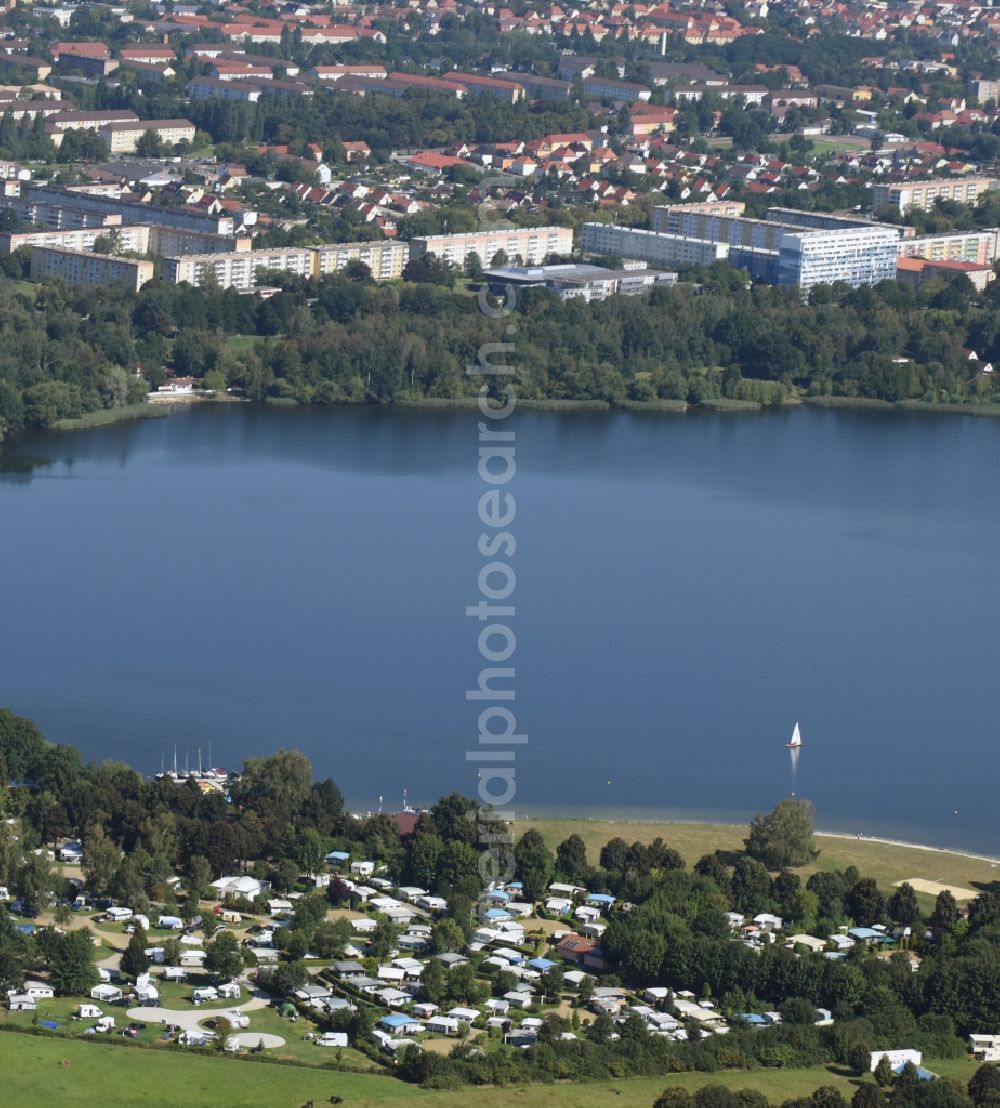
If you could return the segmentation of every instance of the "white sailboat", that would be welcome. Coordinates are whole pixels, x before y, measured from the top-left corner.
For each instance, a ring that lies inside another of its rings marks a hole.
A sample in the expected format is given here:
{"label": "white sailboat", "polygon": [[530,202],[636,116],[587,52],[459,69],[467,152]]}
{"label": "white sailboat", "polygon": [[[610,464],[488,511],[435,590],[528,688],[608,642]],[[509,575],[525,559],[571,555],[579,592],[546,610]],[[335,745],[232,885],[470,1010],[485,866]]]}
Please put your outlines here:
{"label": "white sailboat", "polygon": [[799,749],[803,745],[798,722],[796,722],[791,739],[788,743],[785,744],[787,748],[795,750]]}

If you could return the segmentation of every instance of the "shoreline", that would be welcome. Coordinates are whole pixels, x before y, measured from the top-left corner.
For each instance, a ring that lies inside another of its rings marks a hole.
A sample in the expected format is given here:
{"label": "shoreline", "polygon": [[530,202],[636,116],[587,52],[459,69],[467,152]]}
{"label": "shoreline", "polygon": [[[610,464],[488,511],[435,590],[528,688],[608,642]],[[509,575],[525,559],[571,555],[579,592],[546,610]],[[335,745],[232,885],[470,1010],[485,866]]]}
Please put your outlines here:
{"label": "shoreline", "polygon": [[[765,405],[758,402],[717,398],[694,404],[682,400],[612,401],[592,399],[520,399],[517,406],[523,410],[558,413],[608,414],[622,412],[641,415],[692,416],[706,415],[739,416],[789,412],[799,409],[858,412],[970,416],[980,418],[1000,418],[1000,404],[968,404],[911,400],[892,402],[866,398],[820,396],[816,397],[790,397],[780,404]],[[194,394],[154,394],[145,403],[114,409],[99,409],[77,417],[60,420],[41,431],[73,431],[95,429],[133,420],[166,416],[175,408],[192,408],[209,404],[252,404],[246,397]],[[329,404],[304,404],[290,398],[266,398],[256,406],[261,408],[310,409],[355,407],[441,411],[478,411],[478,397],[403,397],[385,404],[368,401],[340,401]],[[24,430],[0,438],[0,445],[14,443],[24,434]]]}

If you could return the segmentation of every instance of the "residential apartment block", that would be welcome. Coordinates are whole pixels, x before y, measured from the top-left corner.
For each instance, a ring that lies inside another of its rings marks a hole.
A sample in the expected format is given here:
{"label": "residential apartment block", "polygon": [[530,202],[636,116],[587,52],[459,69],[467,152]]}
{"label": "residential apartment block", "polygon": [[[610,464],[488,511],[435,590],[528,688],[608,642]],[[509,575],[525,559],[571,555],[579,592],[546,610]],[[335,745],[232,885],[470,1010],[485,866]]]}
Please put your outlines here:
{"label": "residential apartment block", "polygon": [[876,284],[884,280],[894,280],[896,276],[898,233],[880,228],[852,228],[845,230],[784,231],[780,242],[777,271],[777,284],[809,288],[818,284],[846,283],[852,287]]}
{"label": "residential apartment block", "polygon": [[410,256],[410,243],[391,240],[379,240],[366,242],[328,244],[312,248],[315,256],[313,271],[314,276],[322,276],[344,270],[350,261],[360,261],[368,267],[376,281],[399,279]]}
{"label": "residential apartment block", "polygon": [[101,127],[99,132],[101,137],[107,144],[111,154],[135,153],[140,137],[149,132],[154,133],[167,147],[171,148],[181,141],[193,142],[195,131],[195,125],[186,119],[172,119],[170,120],[143,120],[109,124]]}
{"label": "residential apartment block", "polygon": [[958,231],[910,237],[898,242],[897,252],[900,257],[922,258],[931,261],[963,261],[983,265],[991,265],[997,260],[998,228],[979,231]]}
{"label": "residential apartment block", "polygon": [[144,254],[149,251],[150,228],[145,226],[125,227],[94,226],[86,228],[63,230],[43,230],[0,233],[0,255],[11,254],[19,248],[37,246],[56,247],[77,252],[92,252],[97,239],[113,241],[116,251]]}
{"label": "residential apartment block", "polygon": [[31,246],[30,276],[32,280],[42,280],[48,277],[57,277],[72,286],[89,286],[122,285],[136,292],[154,276],[153,262],[64,249],[59,247]]}
{"label": "residential apartment block", "polygon": [[631,228],[601,223],[583,223],[581,246],[584,253],[643,260],[653,265],[691,265],[708,266],[717,261],[728,259],[729,250],[724,244],[687,238],[683,236],[650,230]]}
{"label": "residential apartment block", "polygon": [[417,237],[411,241],[411,256],[416,259],[430,253],[461,268],[472,255],[476,254],[483,265],[490,265],[497,251],[503,251],[509,261],[519,257],[524,265],[536,265],[542,263],[548,255],[567,255],[573,251],[573,228],[548,226],[528,228],[501,228],[475,232]]}
{"label": "residential apartment block", "polygon": [[310,248],[283,247],[254,251],[168,257],[164,259],[164,280],[169,283],[186,283],[196,287],[210,281],[222,288],[232,288],[249,293],[265,282],[258,277],[262,272],[271,273],[281,272],[309,278],[313,273],[314,251]]}
{"label": "residential apartment block", "polygon": [[103,223],[108,216],[118,217],[119,221],[131,224],[154,223],[159,226],[198,231],[220,235],[231,235],[234,230],[234,219],[227,215],[213,215],[179,207],[155,207],[147,203],[123,200],[113,196],[103,196],[67,188],[28,187],[23,198],[24,205],[28,210],[27,222],[37,222],[56,228],[94,225],[89,223],[63,222],[61,210],[65,208],[77,214],[74,218],[95,219]]}
{"label": "residential apartment block", "polygon": [[873,188],[873,213],[876,217],[891,211],[904,213],[912,209],[928,211],[932,209],[938,200],[949,201],[970,207],[977,206],[983,194],[993,189],[1000,188],[1000,180],[989,177],[967,177],[963,178],[938,178],[887,184],[876,184]]}

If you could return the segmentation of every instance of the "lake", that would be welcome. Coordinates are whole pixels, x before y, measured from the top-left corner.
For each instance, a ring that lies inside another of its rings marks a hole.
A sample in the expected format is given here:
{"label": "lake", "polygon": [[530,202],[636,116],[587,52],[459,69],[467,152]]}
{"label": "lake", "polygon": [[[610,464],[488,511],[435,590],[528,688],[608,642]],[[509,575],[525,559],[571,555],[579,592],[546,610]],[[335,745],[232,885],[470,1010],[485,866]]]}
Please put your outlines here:
{"label": "lake", "polygon": [[[517,811],[529,816],[567,812],[743,819],[793,791],[814,801],[820,826],[1000,853],[996,808],[998,723],[995,690],[1000,612],[1000,423],[977,418],[798,410],[757,416],[515,413],[517,473],[507,487],[516,497],[516,714],[529,741],[517,749]],[[477,706],[465,700],[483,664],[476,646],[481,625],[463,613],[480,599],[478,434],[475,412],[396,409],[272,410],[206,406],[88,432],[26,435],[0,456],[0,513],[5,586],[0,594],[0,703],[35,719],[51,739],[77,744],[91,758],[121,757],[148,774],[177,757],[236,768],[244,756],[296,745],[360,807],[428,803],[450,788],[474,793]],[[798,719],[805,742],[794,777],[785,743]]]}

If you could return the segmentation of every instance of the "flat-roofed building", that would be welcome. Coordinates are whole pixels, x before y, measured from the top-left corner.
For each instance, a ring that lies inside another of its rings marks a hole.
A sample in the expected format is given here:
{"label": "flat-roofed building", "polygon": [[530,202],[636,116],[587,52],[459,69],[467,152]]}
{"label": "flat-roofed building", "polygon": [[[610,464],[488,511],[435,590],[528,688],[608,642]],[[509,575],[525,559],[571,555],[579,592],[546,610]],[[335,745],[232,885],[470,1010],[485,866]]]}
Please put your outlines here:
{"label": "flat-roofed building", "polygon": [[901,240],[896,249],[900,257],[923,258],[932,261],[964,261],[982,265],[992,265],[997,259],[998,230],[994,228],[980,231],[956,231],[916,236]]}
{"label": "flat-roofed building", "polygon": [[365,242],[326,244],[312,248],[315,256],[313,273],[318,277],[344,270],[351,261],[359,261],[367,266],[375,280],[388,280],[400,278],[410,256],[410,243],[392,240],[378,240]]}
{"label": "flat-roofed building", "polygon": [[948,201],[969,207],[977,207],[982,196],[986,192],[1000,187],[1000,180],[990,177],[966,177],[962,178],[931,178],[895,183],[876,184],[873,188],[873,215],[879,216],[891,211],[905,213],[910,210],[931,211],[938,200]]}
{"label": "flat-roofed building", "polygon": [[601,223],[584,223],[582,227],[581,249],[586,253],[644,260],[653,265],[689,265],[708,266],[717,261],[728,259],[729,250],[725,244],[689,238],[684,236],[651,230],[624,227]]}
{"label": "flat-roofed building", "polygon": [[154,224],[149,227],[149,253],[162,256],[174,256],[188,254],[231,253],[246,253],[252,249],[252,238],[247,235],[240,236],[222,235],[179,228],[165,227]]}
{"label": "flat-roofed building", "polygon": [[518,257],[524,265],[539,265],[550,255],[569,255],[573,248],[573,228],[549,226],[528,228],[499,228],[475,232],[415,237],[411,242],[411,257],[416,258],[431,254],[460,268],[473,255],[477,256],[483,265],[490,265],[496,254],[502,251],[510,262]]}
{"label": "flat-roofed building", "polygon": [[[178,228],[231,236],[234,230],[233,216],[221,214],[212,215],[185,207],[162,207],[136,201],[126,201],[114,196],[103,196],[62,187],[28,186],[24,198],[27,209],[36,209],[45,216],[37,220],[48,226],[86,226],[90,223],[60,223],[60,209],[67,208],[105,222],[109,216],[116,216],[121,223],[134,224],[154,223],[159,226]],[[30,214],[28,222],[36,222],[36,214]]]}
{"label": "flat-roofed building", "polygon": [[846,283],[853,288],[896,279],[898,234],[894,230],[874,227],[833,230],[783,231],[779,248],[777,284],[808,288],[820,284]]}
{"label": "flat-roofed building", "polygon": [[192,142],[196,131],[194,124],[185,119],[169,119],[167,120],[141,120],[112,123],[101,127],[99,133],[107,144],[111,154],[134,153],[142,136],[148,133],[154,133],[164,145],[171,148],[181,141]]}
{"label": "flat-roofed building", "polygon": [[41,230],[0,233],[0,254],[7,255],[23,247],[40,246],[57,247],[78,252],[92,252],[99,239],[111,243],[117,252],[144,254],[149,250],[150,227],[146,226],[124,227],[100,227],[60,230]]}
{"label": "flat-roofed building", "polygon": [[312,276],[314,253],[311,248],[284,247],[264,250],[171,257],[164,258],[164,280],[169,283],[185,283],[198,287],[209,281],[221,288],[231,288],[249,293],[265,282],[258,279],[262,274],[282,272],[304,277]]}
{"label": "flat-roofed building", "polygon": [[121,285],[133,291],[137,291],[154,276],[154,267],[151,261],[132,259],[53,247],[33,246],[31,250],[30,278],[36,281],[51,277],[59,278],[72,286],[98,286]]}
{"label": "flat-roofed building", "polygon": [[676,283],[677,273],[649,269],[644,267],[613,269],[587,264],[568,263],[551,265],[498,267],[486,270],[483,276],[490,282],[501,286],[512,285],[520,287],[544,287],[554,292],[563,300],[577,298],[587,301],[602,301],[613,295],[639,295],[651,289],[654,285]]}

